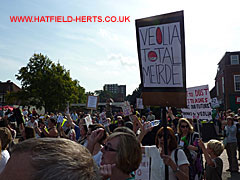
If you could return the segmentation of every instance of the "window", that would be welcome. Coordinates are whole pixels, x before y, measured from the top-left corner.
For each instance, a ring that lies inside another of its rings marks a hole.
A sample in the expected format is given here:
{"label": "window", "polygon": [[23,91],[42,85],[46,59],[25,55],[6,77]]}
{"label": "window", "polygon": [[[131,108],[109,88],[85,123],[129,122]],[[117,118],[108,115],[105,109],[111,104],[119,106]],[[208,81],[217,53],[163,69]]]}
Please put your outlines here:
{"label": "window", "polygon": [[218,82],[216,82],[216,91],[218,97],[219,95],[219,93]]}
{"label": "window", "polygon": [[235,91],[240,91],[240,75],[234,75],[234,85]]}
{"label": "window", "polygon": [[230,56],[231,58],[231,65],[234,65],[239,64],[239,56],[237,55],[232,55]]}
{"label": "window", "polygon": [[224,92],[224,77],[222,77],[222,92],[224,95],[225,90]]}

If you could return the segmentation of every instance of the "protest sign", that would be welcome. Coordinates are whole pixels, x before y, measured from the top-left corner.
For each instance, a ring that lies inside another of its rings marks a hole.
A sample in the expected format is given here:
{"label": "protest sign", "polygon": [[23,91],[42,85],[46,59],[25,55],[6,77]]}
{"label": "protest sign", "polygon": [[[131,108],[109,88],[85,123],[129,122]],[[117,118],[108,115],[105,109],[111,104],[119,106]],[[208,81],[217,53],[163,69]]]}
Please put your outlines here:
{"label": "protest sign", "polygon": [[131,107],[128,101],[125,101],[122,106],[123,114],[124,116],[128,116],[132,114]]}
{"label": "protest sign", "polygon": [[188,108],[181,109],[182,111],[183,117],[193,119],[191,118],[195,118],[201,120],[210,120],[212,119],[212,115],[211,100],[208,85],[202,85],[204,86],[200,86],[189,88],[187,88],[187,106]]}
{"label": "protest sign", "polygon": [[97,109],[98,100],[98,96],[88,96],[87,103],[87,108],[90,109]]}
{"label": "protest sign", "polygon": [[142,158],[142,160],[140,165],[138,169],[136,170],[135,175],[135,180],[149,180],[150,174],[150,158],[145,156],[143,153]]}
{"label": "protest sign", "polygon": [[141,84],[143,88],[143,101],[144,105],[158,105],[165,106],[186,107],[186,78],[185,55],[184,25],[183,16],[183,11],[172,13],[136,20],[136,27],[138,52],[141,80]]}
{"label": "protest sign", "polygon": [[214,98],[212,98],[211,101],[211,106],[212,108],[216,108],[220,107],[220,105],[216,97]]}
{"label": "protest sign", "polygon": [[144,109],[143,102],[142,98],[136,98],[136,109]]}
{"label": "protest sign", "polygon": [[103,112],[99,114],[100,119],[99,123],[105,126],[108,126],[109,124],[109,122],[107,120],[106,114],[107,113]]}
{"label": "protest sign", "polygon": [[86,122],[87,128],[90,124],[94,124],[92,122],[92,119],[90,115],[89,114],[84,118],[85,120],[85,124]]}

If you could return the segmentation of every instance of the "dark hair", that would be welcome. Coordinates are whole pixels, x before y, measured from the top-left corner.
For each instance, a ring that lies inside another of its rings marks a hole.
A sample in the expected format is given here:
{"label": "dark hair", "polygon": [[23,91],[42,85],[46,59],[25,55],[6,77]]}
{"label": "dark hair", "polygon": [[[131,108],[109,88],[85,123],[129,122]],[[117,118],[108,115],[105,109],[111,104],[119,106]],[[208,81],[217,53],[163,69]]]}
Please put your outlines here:
{"label": "dark hair", "polygon": [[86,133],[87,135],[88,129],[86,124],[83,124],[81,125]]}
{"label": "dark hair", "polygon": [[133,130],[133,123],[131,121],[127,121],[126,123],[125,121],[125,126],[132,130]]}
{"label": "dark hair", "polygon": [[57,122],[54,118],[50,118],[51,124],[52,122],[55,126],[57,123]]}
{"label": "dark hair", "polygon": [[[168,145],[168,149],[171,151],[172,151],[178,147],[177,141],[176,137],[172,128],[168,127],[167,128],[167,134],[170,139],[170,141]],[[158,138],[159,136],[163,136],[164,134],[164,127],[161,127],[158,131],[155,138],[155,143],[158,148],[159,146],[159,142]]]}
{"label": "dark hair", "polygon": [[25,131],[26,139],[35,138],[36,136],[35,130],[31,127],[25,127]]}

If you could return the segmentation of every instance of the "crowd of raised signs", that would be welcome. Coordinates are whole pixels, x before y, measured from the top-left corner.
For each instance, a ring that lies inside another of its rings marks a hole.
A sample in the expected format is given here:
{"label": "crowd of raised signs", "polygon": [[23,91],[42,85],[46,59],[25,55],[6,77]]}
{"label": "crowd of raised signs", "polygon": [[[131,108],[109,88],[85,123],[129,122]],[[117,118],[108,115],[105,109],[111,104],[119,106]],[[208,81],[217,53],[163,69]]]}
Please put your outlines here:
{"label": "crowd of raised signs", "polygon": [[[152,180],[165,178],[165,164],[169,169],[169,179],[203,179],[204,177],[208,179],[221,179],[223,164],[220,156],[225,147],[226,149],[229,161],[229,171],[233,173],[238,172],[237,151],[237,147],[240,151],[240,108],[236,114],[231,111],[223,112],[218,112],[214,118],[216,123],[224,133],[225,138],[223,142],[216,140],[210,140],[206,147],[200,138],[200,134],[196,131],[196,125],[190,120],[181,117],[181,114],[174,115],[170,107],[166,116],[168,123],[167,135],[168,141],[168,154],[163,151],[164,147],[163,138],[164,133],[161,120],[157,120],[152,111],[142,115],[137,111],[133,110],[132,116],[124,116],[122,112],[114,112],[111,117],[107,117],[106,112],[96,112],[93,114],[81,112],[74,112],[38,114],[36,110],[22,109],[17,108],[12,110],[8,109],[3,109],[0,118],[0,132],[2,155],[0,162],[0,175],[1,179],[11,179],[12,170],[9,172],[8,166],[16,166],[17,163],[6,163],[9,161],[18,162],[13,159],[15,153],[29,152],[40,153],[39,146],[51,150],[57,147],[59,148],[52,151],[58,153],[60,145],[66,143],[71,153],[66,161],[66,152],[60,154],[57,160],[44,160],[50,164],[45,163],[42,171],[39,170],[39,162],[33,166],[32,175],[38,177],[64,179],[64,177],[73,177],[70,179],[79,179],[80,176],[69,174],[62,169],[64,176],[59,172],[51,171],[45,168],[52,165],[54,161],[58,161],[64,170],[69,166],[74,166],[70,169],[87,168],[83,171],[88,175],[88,179],[148,179]],[[78,158],[69,158],[76,152],[75,147],[80,147]],[[90,169],[81,163],[88,161]],[[31,156],[30,165],[37,160]],[[17,166],[29,168],[26,164]],[[206,162],[203,166],[203,154]],[[82,157],[87,148],[88,150],[84,157]],[[67,164],[61,164],[61,160]],[[24,172],[21,176],[25,177]],[[50,146],[50,143],[55,145]],[[75,166],[73,162],[76,161]]]}

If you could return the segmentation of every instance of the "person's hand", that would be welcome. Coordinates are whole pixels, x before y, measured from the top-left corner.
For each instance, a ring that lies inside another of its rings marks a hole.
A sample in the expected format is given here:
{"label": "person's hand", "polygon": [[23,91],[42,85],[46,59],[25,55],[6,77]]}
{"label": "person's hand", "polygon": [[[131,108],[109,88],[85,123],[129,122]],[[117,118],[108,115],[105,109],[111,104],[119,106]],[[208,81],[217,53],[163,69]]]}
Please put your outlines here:
{"label": "person's hand", "polygon": [[91,132],[91,135],[90,135],[88,140],[90,144],[91,143],[95,144],[103,137],[104,133],[104,129],[102,128],[98,128],[100,129],[97,129]]}
{"label": "person's hand", "polygon": [[110,176],[111,178],[112,173],[112,169],[117,165],[115,164],[103,164],[105,165],[101,165],[100,168],[100,173],[102,176],[104,180],[109,178]]}
{"label": "person's hand", "polygon": [[198,140],[198,145],[201,149],[205,148],[205,146],[201,139]]}
{"label": "person's hand", "polygon": [[152,131],[153,127],[151,126],[151,122],[147,121],[149,122],[145,122],[143,125],[143,128],[140,130],[142,130],[144,134],[146,134],[151,131]]}
{"label": "person's hand", "polygon": [[171,160],[171,156],[167,155],[165,155],[163,149],[160,154],[160,155],[163,160],[164,164],[170,166],[174,163],[172,159]]}

